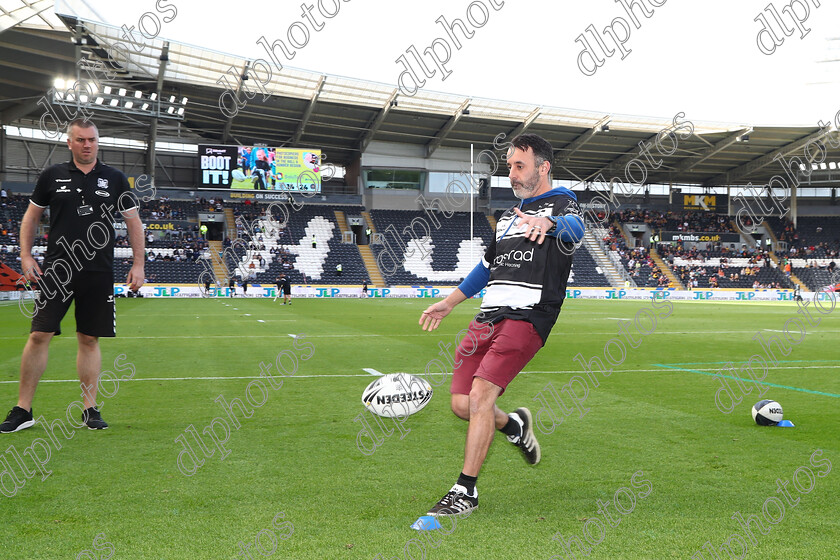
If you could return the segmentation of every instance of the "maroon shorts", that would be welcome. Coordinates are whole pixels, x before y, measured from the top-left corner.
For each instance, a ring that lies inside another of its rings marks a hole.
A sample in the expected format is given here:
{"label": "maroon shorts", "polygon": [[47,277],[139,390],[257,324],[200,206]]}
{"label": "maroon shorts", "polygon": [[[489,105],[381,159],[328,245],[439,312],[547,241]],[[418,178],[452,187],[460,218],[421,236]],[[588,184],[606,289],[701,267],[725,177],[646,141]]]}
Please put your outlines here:
{"label": "maroon shorts", "polygon": [[469,394],[473,383],[473,377],[480,377],[500,387],[503,393],[508,385],[544,344],[531,322],[521,320],[504,319],[494,325],[472,321],[466,334],[459,345],[456,354],[455,364],[450,392],[454,394]]}

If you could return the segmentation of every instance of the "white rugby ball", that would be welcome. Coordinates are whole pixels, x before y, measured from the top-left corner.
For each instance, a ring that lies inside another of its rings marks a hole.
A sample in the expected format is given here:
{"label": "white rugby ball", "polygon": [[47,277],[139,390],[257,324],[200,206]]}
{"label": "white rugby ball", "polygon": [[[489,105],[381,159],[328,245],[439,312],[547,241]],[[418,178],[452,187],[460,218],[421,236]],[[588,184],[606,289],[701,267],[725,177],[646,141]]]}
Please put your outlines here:
{"label": "white rugby ball", "polygon": [[362,402],[367,409],[376,415],[393,418],[397,417],[404,418],[421,410],[431,399],[433,392],[431,385],[422,378],[405,373],[395,373],[382,376],[370,383],[363,393]]}
{"label": "white rugby ball", "polygon": [[760,401],[753,406],[752,411],[752,417],[757,424],[763,426],[776,426],[783,418],[783,410],[781,406],[778,402],[769,399]]}
{"label": "white rugby ball", "polygon": [[243,171],[239,168],[232,170],[231,174],[233,178],[240,181],[244,181],[246,178],[245,173],[244,175]]}

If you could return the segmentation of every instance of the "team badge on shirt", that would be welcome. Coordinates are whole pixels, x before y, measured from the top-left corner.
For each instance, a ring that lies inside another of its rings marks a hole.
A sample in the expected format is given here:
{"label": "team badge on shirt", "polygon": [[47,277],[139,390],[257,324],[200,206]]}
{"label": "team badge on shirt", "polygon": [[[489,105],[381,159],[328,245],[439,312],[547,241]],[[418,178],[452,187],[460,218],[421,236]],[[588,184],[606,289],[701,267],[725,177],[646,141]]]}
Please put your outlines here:
{"label": "team badge on shirt", "polygon": [[108,180],[103,178],[99,178],[97,183],[97,187],[106,189],[109,187]]}

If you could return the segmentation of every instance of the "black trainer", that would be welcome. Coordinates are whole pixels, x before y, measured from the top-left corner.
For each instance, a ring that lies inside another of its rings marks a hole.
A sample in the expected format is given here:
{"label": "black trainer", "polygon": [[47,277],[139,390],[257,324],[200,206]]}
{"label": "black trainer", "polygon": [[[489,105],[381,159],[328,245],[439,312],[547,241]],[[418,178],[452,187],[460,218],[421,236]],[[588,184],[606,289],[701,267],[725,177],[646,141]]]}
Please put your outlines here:
{"label": "black trainer", "polygon": [[536,465],[541,460],[541,453],[540,446],[533,432],[533,423],[531,414],[528,408],[521,407],[517,409],[512,413],[518,416],[521,422],[521,436],[507,436],[508,441],[520,448],[526,461],[532,465]]}
{"label": "black trainer", "polygon": [[32,411],[28,411],[15,405],[8,414],[4,422],[0,426],[0,433],[11,433],[32,427],[35,423],[33,416]]}
{"label": "black trainer", "polygon": [[477,489],[474,490],[474,496],[469,496],[463,486],[455,484],[449,492],[428,511],[427,515],[435,516],[456,515],[468,515],[478,507],[478,496]]}
{"label": "black trainer", "polygon": [[108,424],[103,420],[99,411],[94,407],[90,407],[83,412],[82,417],[83,422],[90,430],[99,430],[108,428]]}

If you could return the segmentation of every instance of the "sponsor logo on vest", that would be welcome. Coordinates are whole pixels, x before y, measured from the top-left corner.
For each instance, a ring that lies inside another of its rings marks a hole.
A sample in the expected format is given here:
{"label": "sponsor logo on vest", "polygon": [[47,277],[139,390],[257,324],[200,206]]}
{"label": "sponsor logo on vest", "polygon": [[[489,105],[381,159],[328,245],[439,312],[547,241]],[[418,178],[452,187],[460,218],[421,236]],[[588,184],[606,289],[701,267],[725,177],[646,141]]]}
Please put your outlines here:
{"label": "sponsor logo on vest", "polygon": [[520,267],[522,262],[532,262],[533,260],[534,249],[533,248],[527,251],[517,250],[513,250],[501,255],[498,255],[494,260],[494,265],[499,266],[506,266],[518,268]]}

